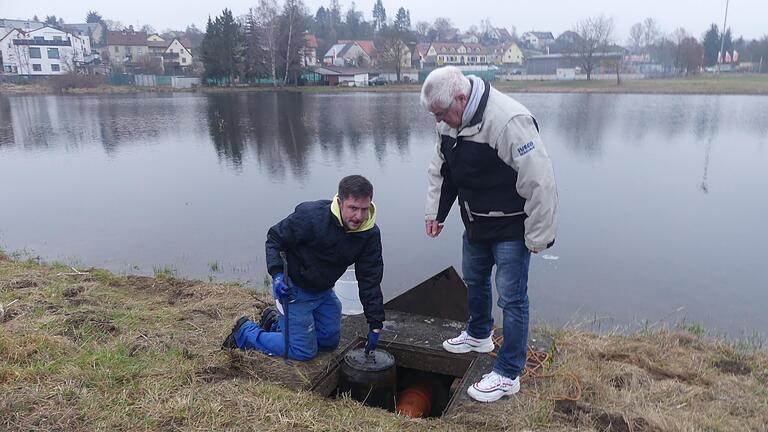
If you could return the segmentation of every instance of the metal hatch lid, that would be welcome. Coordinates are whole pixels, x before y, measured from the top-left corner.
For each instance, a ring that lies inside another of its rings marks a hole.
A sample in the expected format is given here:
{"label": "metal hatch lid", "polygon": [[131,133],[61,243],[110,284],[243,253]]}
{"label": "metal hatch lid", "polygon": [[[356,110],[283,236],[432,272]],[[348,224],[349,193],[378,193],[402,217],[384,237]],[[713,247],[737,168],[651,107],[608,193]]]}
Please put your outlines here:
{"label": "metal hatch lid", "polygon": [[357,371],[376,372],[388,369],[395,365],[395,360],[391,353],[379,349],[366,353],[364,348],[358,348],[349,351],[344,358],[344,362],[349,366]]}
{"label": "metal hatch lid", "polygon": [[384,305],[385,310],[391,310],[463,322],[467,321],[469,316],[467,300],[467,288],[463,281],[454,268],[450,266],[407,291],[392,299]]}

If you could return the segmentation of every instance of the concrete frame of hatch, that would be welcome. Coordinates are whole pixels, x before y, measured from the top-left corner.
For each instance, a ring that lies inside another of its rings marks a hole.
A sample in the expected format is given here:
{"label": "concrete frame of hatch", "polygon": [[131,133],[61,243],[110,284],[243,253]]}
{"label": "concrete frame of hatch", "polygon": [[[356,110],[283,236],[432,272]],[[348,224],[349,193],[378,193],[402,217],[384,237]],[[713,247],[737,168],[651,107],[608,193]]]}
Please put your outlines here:
{"label": "concrete frame of hatch", "polygon": [[[385,323],[378,348],[388,351],[394,356],[397,366],[452,376],[461,379],[458,388],[449,401],[443,413],[443,418],[449,418],[462,412],[470,406],[479,404],[470,399],[466,392],[471,385],[492,369],[494,358],[488,354],[469,353],[465,354],[452,354],[442,349],[442,341],[455,335],[465,327],[464,323],[455,321],[396,311],[387,310]],[[365,342],[364,336],[367,332],[367,326],[362,316],[347,316],[342,319],[342,342],[334,354],[328,358],[327,367],[312,379],[308,389],[324,396],[329,396],[338,386],[340,370],[340,363],[348,350],[362,346]],[[534,334],[529,340],[529,344],[538,351],[550,352],[554,340],[548,335]]]}

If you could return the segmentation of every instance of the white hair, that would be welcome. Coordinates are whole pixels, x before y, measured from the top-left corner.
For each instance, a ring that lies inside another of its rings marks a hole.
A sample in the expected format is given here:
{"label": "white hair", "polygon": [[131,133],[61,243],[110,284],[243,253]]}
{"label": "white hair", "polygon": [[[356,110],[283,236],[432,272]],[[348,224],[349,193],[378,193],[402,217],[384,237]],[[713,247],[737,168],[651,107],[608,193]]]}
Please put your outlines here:
{"label": "white hair", "polygon": [[457,67],[451,66],[447,66],[434,70],[428,75],[423,84],[421,91],[420,102],[427,110],[432,109],[433,106],[446,109],[457,95],[462,94],[469,97],[471,89],[470,81]]}

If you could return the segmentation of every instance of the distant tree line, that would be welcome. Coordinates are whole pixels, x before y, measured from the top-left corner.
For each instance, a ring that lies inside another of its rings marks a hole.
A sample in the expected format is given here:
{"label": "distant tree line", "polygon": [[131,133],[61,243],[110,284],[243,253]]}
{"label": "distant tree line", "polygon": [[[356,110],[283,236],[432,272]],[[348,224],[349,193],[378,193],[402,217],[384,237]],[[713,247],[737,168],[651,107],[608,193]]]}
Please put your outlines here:
{"label": "distant tree line", "polygon": [[[379,65],[400,74],[400,60],[406,46],[421,42],[459,42],[471,34],[485,46],[499,43],[497,30],[488,18],[462,32],[446,17],[437,17],[432,22],[422,21],[412,23],[409,9],[398,7],[393,14],[388,12],[382,0],[375,1],[369,22],[353,0],[344,11],[339,0],[331,0],[313,13],[308,11],[302,0],[259,0],[245,15],[236,16],[227,8],[218,17],[208,19],[204,33],[193,24],[182,31],[169,29],[158,32],[150,25],[141,25],[140,30],[158,34],[167,40],[182,36],[191,41],[194,55],[203,59],[205,77],[226,78],[232,80],[270,79],[276,86],[297,83],[302,73],[302,55],[306,34],[314,34],[317,42],[317,55],[320,59],[338,40],[373,40],[378,50]],[[587,18],[576,22],[570,31],[563,33],[552,48],[557,52],[569,52],[579,57],[582,69],[590,78],[594,68],[605,61],[599,53],[624,52],[662,66],[666,74],[697,74],[702,68],[716,65],[722,44],[726,53],[738,52],[740,62],[766,63],[761,71],[768,71],[768,34],[759,39],[746,40],[742,37],[734,38],[730,28],[723,31],[714,23],[699,38],[682,28],[666,34],[654,19],[649,17],[631,27],[626,45],[619,46],[615,36],[612,19],[602,16]],[[86,23],[102,22],[109,30],[122,30],[126,27],[119,21],[107,19],[97,12],[88,10]],[[54,15],[46,15],[42,22],[52,25],[64,25],[64,20]],[[508,40],[518,41],[515,26],[504,26],[511,29]],[[618,74],[622,66],[619,60],[610,62]],[[41,22],[36,14],[32,20]]]}
{"label": "distant tree line", "polygon": [[[685,28],[678,28],[670,34],[664,34],[653,18],[646,18],[643,22],[637,23],[631,27],[627,47],[631,53],[649,56],[650,60],[664,66],[666,70],[684,74],[697,73],[701,68],[716,66],[719,56],[721,61],[725,61],[725,52],[732,56],[737,51],[739,62],[748,62],[759,63],[761,59],[768,63],[768,35],[764,35],[761,39],[755,39],[748,41],[741,36],[734,40],[730,27],[723,33],[716,23],[711,24],[708,30],[704,32],[700,39],[691,34]],[[721,44],[724,50],[721,54]]]}
{"label": "distant tree line", "polygon": [[[244,15],[235,17],[229,9],[225,9],[220,17],[210,18],[207,24],[201,51],[206,77],[239,80],[269,79],[276,85],[284,85],[298,82],[302,69],[302,53],[305,42],[304,34],[313,34],[317,42],[317,56],[321,58],[339,40],[373,40],[378,50],[379,65],[393,70],[400,76],[401,59],[407,45],[419,42],[446,41],[457,41],[461,33],[448,18],[437,17],[432,24],[424,21],[413,24],[408,9],[399,6],[393,15],[389,14],[381,0],[377,0],[373,8],[370,21],[366,20],[364,14],[353,1],[346,10],[342,10],[339,0],[329,0],[329,4],[321,6],[312,14],[307,9],[302,0],[282,0],[282,4],[278,4],[278,0],[260,0]],[[481,42],[487,42],[486,36],[494,27],[487,18],[481,23],[481,27],[472,26],[468,32],[478,35]],[[230,58],[223,53],[231,53],[234,57]],[[513,28],[512,35],[516,36]]]}

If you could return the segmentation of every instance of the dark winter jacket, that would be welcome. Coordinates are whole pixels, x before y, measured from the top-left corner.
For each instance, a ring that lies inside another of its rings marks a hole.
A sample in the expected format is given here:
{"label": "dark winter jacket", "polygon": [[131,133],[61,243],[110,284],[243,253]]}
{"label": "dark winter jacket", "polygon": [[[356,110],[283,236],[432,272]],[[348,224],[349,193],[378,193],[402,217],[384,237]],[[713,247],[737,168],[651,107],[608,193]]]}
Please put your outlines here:
{"label": "dark winter jacket", "polygon": [[375,208],[372,204],[369,219],[362,230],[351,232],[346,231],[339,217],[332,212],[330,199],[300,203],[293,213],[269,229],[266,244],[266,258],[268,271],[272,276],[283,271],[283,265],[279,252],[284,250],[287,254],[288,276],[292,282],[304,289],[316,292],[332,289],[337,281],[350,265],[354,264],[361,302],[363,306],[366,318],[371,328],[381,328],[384,319],[383,298],[380,285],[383,277],[383,264],[380,231],[375,222]]}

